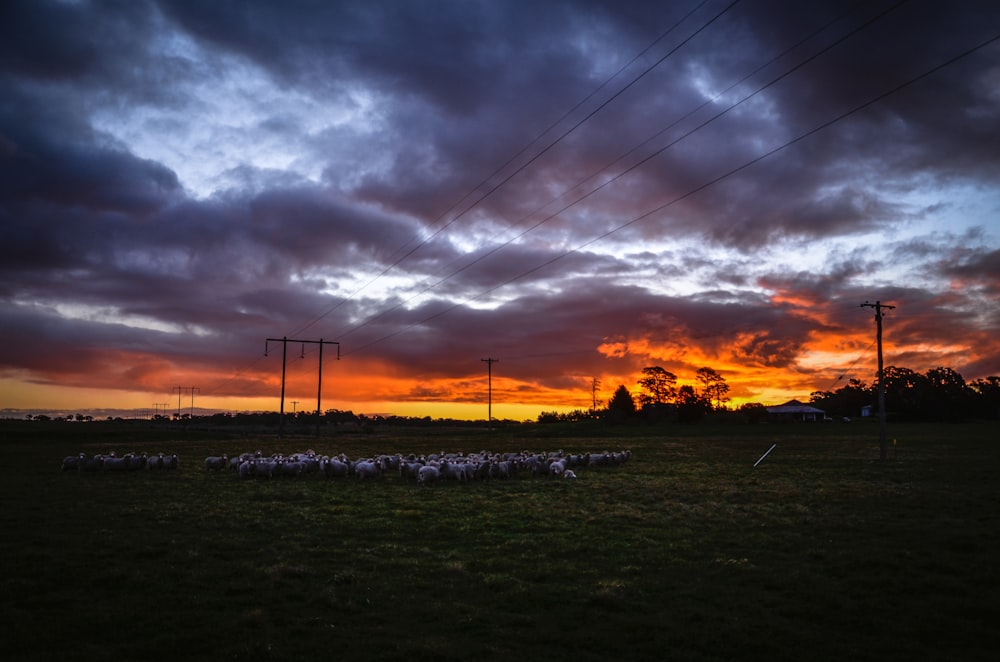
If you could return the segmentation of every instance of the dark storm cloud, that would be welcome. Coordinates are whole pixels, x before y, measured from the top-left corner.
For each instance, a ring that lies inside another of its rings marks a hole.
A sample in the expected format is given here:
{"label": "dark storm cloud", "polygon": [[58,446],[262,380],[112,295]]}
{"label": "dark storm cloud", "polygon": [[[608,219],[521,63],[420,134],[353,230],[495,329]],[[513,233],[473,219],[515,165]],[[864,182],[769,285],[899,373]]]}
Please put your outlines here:
{"label": "dark storm cloud", "polygon": [[[74,373],[100,369],[102,348],[156,351],[178,366],[190,359],[224,368],[264,338],[295,330],[342,336],[361,353],[427,376],[472,373],[484,349],[504,355],[507,373],[533,383],[564,384],[568,355],[579,372],[598,373],[609,364],[636,371],[655,358],[654,346],[796,370],[803,350],[819,334],[851,331],[837,314],[870,297],[886,272],[907,284],[886,283],[877,296],[896,298],[911,311],[899,327],[929,346],[957,333],[936,321],[942,312],[997,304],[996,181],[1000,180],[1000,46],[988,46],[937,71],[932,70],[996,34],[1000,8],[987,2],[805,3],[771,0],[696,3],[628,2],[147,2],[7,2],[0,10],[0,268],[6,350],[0,366],[49,373],[79,357]],[[608,341],[641,348],[612,359],[596,350]],[[8,349],[20,344],[60,346],[44,358]],[[969,334],[998,329],[1000,321],[983,313]],[[146,362],[132,373],[140,381],[161,368]],[[978,369],[996,362],[974,356]]]}

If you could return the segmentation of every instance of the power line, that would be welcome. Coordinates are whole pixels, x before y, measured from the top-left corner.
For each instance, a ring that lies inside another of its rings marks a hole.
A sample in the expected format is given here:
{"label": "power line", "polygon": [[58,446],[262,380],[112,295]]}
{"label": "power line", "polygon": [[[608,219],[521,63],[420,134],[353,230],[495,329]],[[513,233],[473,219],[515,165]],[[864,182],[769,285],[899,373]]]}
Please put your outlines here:
{"label": "power line", "polygon": [[[800,134],[794,138],[747,161],[630,220],[610,229],[575,247],[543,262],[471,297],[459,301],[396,331],[357,347],[351,353],[356,353],[396,336],[411,328],[427,323],[463,305],[469,303],[543,269],[604,239],[621,230],[647,219],[660,212],[715,185],[720,182],[782,151],[916,83],[999,40],[1000,33],[965,50],[943,62],[871,98]],[[898,7],[902,2],[892,7]]]}
{"label": "power line", "polygon": [[[489,189],[412,249],[408,251],[355,291],[295,331],[296,334],[309,328],[387,274],[422,247],[431,241],[544,155],[649,73],[727,12],[742,0],[734,0],[727,6],[666,54],[641,72],[585,116],[559,135],[511,173]],[[473,193],[481,188],[550,132],[636,61],[678,27],[709,0],[704,0],[666,31],[662,33],[649,45],[558,119],[476,186],[448,211],[453,210]],[[406,244],[395,252],[394,256],[406,248]],[[343,333],[335,335],[342,337]]]}
{"label": "power line", "polygon": [[[297,335],[320,321],[390,272],[420,248],[433,240],[445,230],[559,143],[666,60],[678,50],[733,8],[741,0],[734,0],[677,45],[646,68],[593,110],[545,146],[530,159],[476,200],[444,225],[347,296],[298,327],[291,335]],[[709,0],[702,0],[658,36],[653,41],[561,116],[477,185],[449,210],[453,210],[473,193],[481,188],[515,161],[603,89],[703,7]],[[415,298],[418,294],[402,303],[380,312],[361,323],[334,335],[344,337]],[[244,366],[237,375],[259,363],[260,358]],[[439,285],[443,280],[430,285],[424,292]],[[404,244],[390,258],[405,249],[408,244]],[[448,278],[452,277],[461,271],[449,274]],[[234,378],[220,382],[225,384]]]}
{"label": "power line", "polygon": [[[758,88],[752,92],[627,168],[561,208],[538,221],[515,236],[491,249],[407,298],[340,333],[337,337],[345,337],[388,313],[400,308],[446,281],[488,258],[539,227],[621,179],[741,105],[869,26],[909,0],[900,0],[810,56]],[[653,140],[717,99],[724,94],[829,27],[854,12],[858,5],[849,11],[840,15],[770,60],[758,67],[715,97],[697,107],[649,138],[637,145],[613,162],[566,189],[570,191],[595,177],[602,171],[619,162],[642,146]],[[549,200],[534,211],[539,211],[553,202]],[[713,21],[731,8],[733,3],[715,17]],[[532,212],[521,219],[531,217]]]}

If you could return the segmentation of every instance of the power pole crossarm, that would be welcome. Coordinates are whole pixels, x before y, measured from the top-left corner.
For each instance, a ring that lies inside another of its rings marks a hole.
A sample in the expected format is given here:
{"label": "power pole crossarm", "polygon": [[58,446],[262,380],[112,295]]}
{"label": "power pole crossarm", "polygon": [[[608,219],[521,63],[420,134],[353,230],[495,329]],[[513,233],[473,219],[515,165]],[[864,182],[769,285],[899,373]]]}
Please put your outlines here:
{"label": "power pole crossarm", "polygon": [[877,352],[878,403],[880,433],[879,437],[880,460],[884,462],[887,458],[886,404],[885,399],[884,367],[882,337],[882,328],[883,310],[892,310],[895,306],[883,304],[878,300],[873,304],[866,301],[860,307],[869,307],[875,310]]}

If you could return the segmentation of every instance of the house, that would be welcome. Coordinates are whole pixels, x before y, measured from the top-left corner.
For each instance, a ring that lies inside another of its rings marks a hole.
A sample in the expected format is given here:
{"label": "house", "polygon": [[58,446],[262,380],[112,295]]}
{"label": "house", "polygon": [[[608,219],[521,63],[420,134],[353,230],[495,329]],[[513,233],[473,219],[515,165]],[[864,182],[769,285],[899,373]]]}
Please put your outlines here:
{"label": "house", "polygon": [[774,406],[766,407],[766,410],[770,419],[780,421],[822,421],[825,417],[825,411],[802,403],[795,398],[783,404]]}

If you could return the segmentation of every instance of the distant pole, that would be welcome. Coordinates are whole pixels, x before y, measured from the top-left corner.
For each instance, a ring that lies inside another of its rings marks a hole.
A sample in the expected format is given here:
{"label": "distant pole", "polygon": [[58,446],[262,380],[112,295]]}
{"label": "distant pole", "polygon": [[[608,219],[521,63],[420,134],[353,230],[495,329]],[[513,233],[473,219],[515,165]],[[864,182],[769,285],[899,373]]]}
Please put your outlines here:
{"label": "distant pole", "polygon": [[279,424],[279,430],[278,435],[280,439],[283,435],[284,423],[285,382],[286,378],[287,350],[287,336],[280,339],[275,339],[267,338],[265,344],[265,351],[264,355],[268,356],[268,342],[281,342],[283,350],[282,355],[281,390],[280,395]]}
{"label": "distant pole", "polygon": [[600,381],[596,378],[592,378],[591,391],[592,389],[592,409],[591,411],[592,415],[596,415],[596,409],[597,405],[596,394],[600,385]]}
{"label": "distant pole", "polygon": [[193,415],[194,405],[194,397],[195,391],[200,391],[200,387],[190,387],[191,397],[190,419],[193,420],[194,414]]}
{"label": "distant pole", "polygon": [[339,342],[333,341],[325,341],[322,339],[315,341],[319,346],[319,363],[318,376],[317,399],[317,412],[316,437],[320,437],[321,415],[322,378],[323,370],[323,348],[325,344],[333,344],[337,346],[337,360],[340,360],[340,346]]}
{"label": "distant pole", "polygon": [[183,389],[183,387],[178,386],[173,389],[177,392],[178,396],[178,400],[176,416],[179,420],[180,417],[181,403],[181,396]]}
{"label": "distant pole", "polygon": [[297,405],[299,401],[297,400],[292,400],[293,408],[293,415],[296,411],[296,405]]}
{"label": "distant pole", "polygon": [[491,377],[492,369],[492,364],[500,361],[491,357],[482,359],[480,360],[488,364],[488,423],[491,428],[492,426],[492,375]]}
{"label": "distant pole", "polygon": [[870,307],[875,309],[878,374],[877,373],[878,385],[879,436],[880,461],[885,461],[887,457],[887,432],[885,394],[883,353],[882,336],[882,327],[883,309],[895,309],[893,305],[881,304],[879,300],[872,304],[866,301],[860,307]]}

